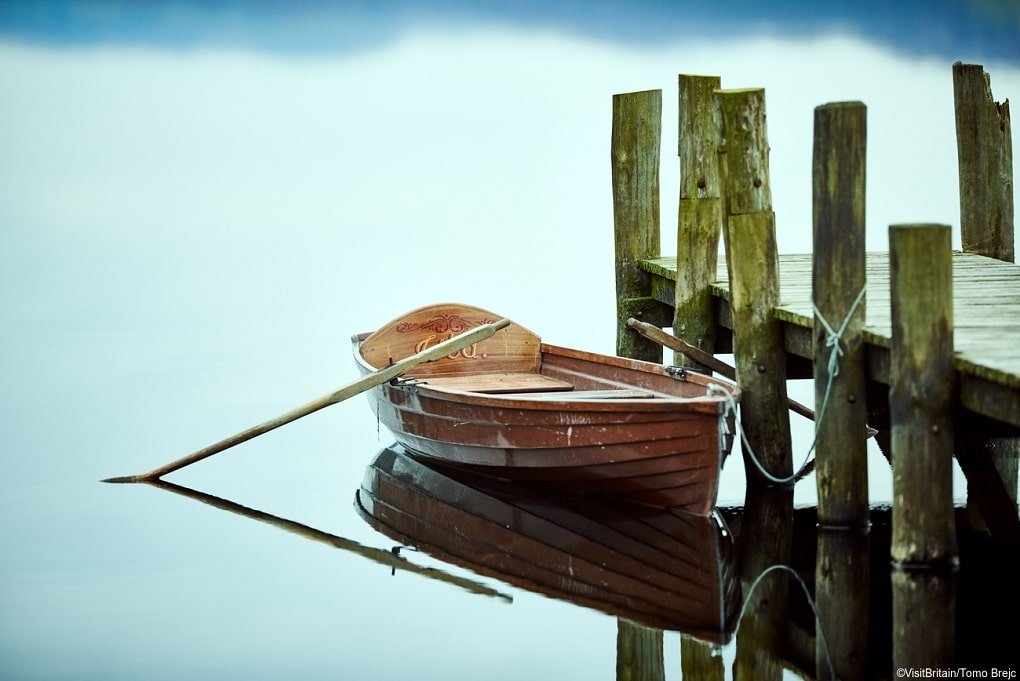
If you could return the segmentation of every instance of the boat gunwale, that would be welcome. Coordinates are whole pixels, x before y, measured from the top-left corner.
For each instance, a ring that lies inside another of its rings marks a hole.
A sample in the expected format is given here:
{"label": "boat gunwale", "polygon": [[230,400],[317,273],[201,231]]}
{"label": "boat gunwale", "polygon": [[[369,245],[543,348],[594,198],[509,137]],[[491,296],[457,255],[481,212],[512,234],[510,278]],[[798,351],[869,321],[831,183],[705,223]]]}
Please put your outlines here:
{"label": "boat gunwale", "polygon": [[[483,407],[554,411],[596,411],[669,412],[682,408],[709,415],[724,414],[729,400],[725,395],[714,396],[707,393],[711,387],[724,390],[737,402],[740,395],[739,387],[731,381],[686,370],[681,376],[674,376],[665,366],[649,362],[589,352],[542,342],[540,351],[543,359],[548,355],[604,365],[620,369],[637,371],[694,384],[704,389],[704,393],[691,397],[679,397],[654,389],[644,389],[652,396],[614,398],[608,397],[595,400],[570,398],[571,391],[544,394],[541,399],[530,399],[517,393],[487,393],[430,385],[427,379],[396,380],[388,385],[399,388],[414,388],[423,397],[450,400]],[[361,343],[370,334],[359,334],[352,337],[355,360],[362,372],[370,373],[378,370],[365,360],[361,352]]]}

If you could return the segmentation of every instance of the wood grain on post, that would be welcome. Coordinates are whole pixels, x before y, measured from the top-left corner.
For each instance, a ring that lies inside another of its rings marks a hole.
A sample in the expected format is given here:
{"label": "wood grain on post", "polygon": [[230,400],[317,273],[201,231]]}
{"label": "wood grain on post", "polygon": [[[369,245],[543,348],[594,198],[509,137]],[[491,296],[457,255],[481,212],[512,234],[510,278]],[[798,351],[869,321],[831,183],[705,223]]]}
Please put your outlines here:
{"label": "wood grain on post", "polygon": [[614,217],[617,312],[617,355],[662,363],[662,348],[627,328],[626,321],[650,300],[650,276],[638,267],[638,260],[660,256],[659,177],[661,126],[661,90],[617,94],[613,98],[613,113],[611,150]]}
{"label": "wood grain on post", "polygon": [[[961,230],[963,250],[977,253],[1009,262],[1015,261],[1012,152],[1009,102],[996,103],[992,95],[989,76],[981,66],[957,62],[953,66],[961,209]],[[982,443],[978,438],[969,438],[972,450],[983,446],[1002,480],[1015,514],[1020,473],[1020,438],[994,438]],[[984,517],[985,525],[990,527],[997,519]],[[975,495],[968,493],[969,503],[975,501]],[[968,488],[973,486],[968,475]]]}
{"label": "wood grain on post", "polygon": [[[768,171],[768,146],[766,130],[764,89],[717,90],[716,103],[722,123],[721,171],[724,178],[723,200],[728,240],[730,303],[734,332],[734,351],[738,382],[742,388],[741,423],[751,447],[766,470],[777,479],[792,475],[792,448],[789,419],[787,414],[786,359],[780,323],[772,311],[779,301],[778,256]],[[744,455],[749,484],[773,484],[756,469],[745,450]]]}
{"label": "wood grain on post", "polygon": [[982,66],[957,62],[953,66],[953,74],[959,169],[962,245],[964,250],[1011,262],[1015,260],[1011,132],[1008,100],[1002,103],[995,102],[992,95],[989,76]]}
{"label": "wood grain on post", "polygon": [[892,334],[889,401],[892,426],[893,506],[892,561],[908,565],[957,561],[957,546],[952,489],[952,458],[954,445],[952,412],[954,373],[952,364],[953,342],[952,264],[950,227],[943,224],[892,225],[889,231]]}
{"label": "wood grain on post", "polygon": [[[678,152],[680,164],[680,190],[677,239],[677,275],[675,287],[674,335],[709,354],[714,353],[716,328],[714,307],[709,288],[716,278],[720,234],[724,225],[718,157],[719,133],[713,94],[720,86],[720,77],[679,75],[679,117]],[[705,371],[709,369],[681,353],[674,352],[674,364]]]}
{"label": "wood grain on post", "polygon": [[814,304],[831,328],[837,330],[853,308],[849,321],[839,340],[841,352],[835,378],[830,383],[828,331],[816,314],[813,336],[816,426],[816,461],[819,523],[824,526],[866,526],[869,519],[867,452],[865,433],[867,416],[865,350],[862,334],[865,317],[865,300],[853,309],[854,301],[865,285],[866,106],[859,102],[843,102],[816,107],[814,116],[813,203],[814,254],[812,283]]}

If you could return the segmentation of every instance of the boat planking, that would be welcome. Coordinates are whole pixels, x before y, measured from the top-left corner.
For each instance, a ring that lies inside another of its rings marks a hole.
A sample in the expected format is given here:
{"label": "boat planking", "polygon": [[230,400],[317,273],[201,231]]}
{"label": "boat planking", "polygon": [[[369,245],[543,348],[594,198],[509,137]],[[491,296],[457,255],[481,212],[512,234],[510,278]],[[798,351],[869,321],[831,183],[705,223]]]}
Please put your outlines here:
{"label": "boat planking", "polygon": [[[732,444],[732,407],[740,397],[737,387],[726,381],[684,370],[675,371],[655,363],[609,356],[546,344],[536,334],[514,323],[491,337],[432,363],[420,365],[400,378],[373,388],[368,400],[377,417],[403,447],[435,464],[466,468],[496,477],[541,485],[551,485],[615,499],[707,515],[715,506],[721,465]],[[490,311],[462,304],[441,304],[419,308],[353,340],[355,362],[366,375],[463,331],[501,318]]]}

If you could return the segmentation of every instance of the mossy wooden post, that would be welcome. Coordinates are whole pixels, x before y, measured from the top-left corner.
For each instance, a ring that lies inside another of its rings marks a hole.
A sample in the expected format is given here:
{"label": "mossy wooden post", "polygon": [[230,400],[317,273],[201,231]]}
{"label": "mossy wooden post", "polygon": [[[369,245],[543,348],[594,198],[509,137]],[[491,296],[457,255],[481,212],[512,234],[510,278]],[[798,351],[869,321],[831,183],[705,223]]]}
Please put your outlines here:
{"label": "mossy wooden post", "polygon": [[953,343],[952,263],[950,227],[943,224],[892,225],[889,231],[892,334],[889,401],[892,424],[893,497],[891,559],[899,564],[926,564],[957,561],[957,546],[952,490],[953,423],[952,418],[954,372],[952,363]]}
{"label": "mossy wooden post", "polygon": [[[866,526],[869,520],[867,449],[865,434],[867,417],[865,351],[862,335],[865,317],[865,301],[852,306],[865,285],[865,221],[866,107],[858,101],[820,105],[814,112],[813,189],[814,252],[812,286],[816,313],[813,338],[816,426],[816,476],[819,523],[823,526]],[[839,344],[838,364],[830,372],[831,341]],[[830,340],[828,328],[838,331],[849,313],[847,324],[838,339]]]}
{"label": "mossy wooden post", "polygon": [[989,76],[981,66],[957,62],[953,66],[953,72],[960,187],[962,244],[963,250],[1010,262],[1015,260],[1011,132],[1008,100],[999,104],[993,100]]}
{"label": "mossy wooden post", "polygon": [[638,267],[638,260],[660,256],[659,177],[661,126],[661,90],[619,94],[613,96],[613,113],[611,151],[614,217],[617,312],[617,355],[662,363],[662,347],[642,337],[627,326],[626,321],[632,316],[641,318],[643,309],[657,305],[650,297],[650,276]]}
{"label": "mossy wooden post", "polygon": [[[989,77],[982,66],[956,62],[953,67],[961,210],[961,230],[963,250],[1010,262],[1015,262],[1012,156],[1009,102],[994,102]],[[971,448],[983,448],[983,452],[957,453],[964,456],[989,456],[1002,481],[1016,512],[1020,458],[1020,438],[996,438],[982,442],[979,437],[969,437]],[[973,488],[968,474],[968,488]]]}
{"label": "mossy wooden post", "polygon": [[[708,286],[716,280],[719,240],[723,224],[721,181],[718,166],[719,133],[713,94],[720,86],[720,77],[679,75],[679,117],[678,152],[680,164],[680,184],[677,241],[677,275],[675,287],[674,335],[708,353],[715,353],[715,313]],[[704,371],[709,369],[679,352],[674,352],[674,364]]]}
{"label": "mossy wooden post", "polygon": [[825,528],[818,530],[818,539],[814,594],[818,613],[818,631],[822,632],[821,636],[816,635],[816,678],[830,679],[829,666],[831,660],[834,676],[842,681],[869,678],[868,655],[870,596],[870,538],[867,532]]}
{"label": "mossy wooden post", "polygon": [[[725,182],[723,192],[728,239],[730,306],[732,312],[737,379],[742,389],[741,422],[749,443],[764,468],[773,478],[786,478],[792,474],[792,451],[786,383],[786,360],[780,323],[772,313],[779,300],[778,257],[768,169],[768,147],[765,118],[765,98],[763,89],[717,90],[716,101],[722,124],[721,168]],[[744,450],[745,465],[749,484],[760,486],[775,483],[760,473]]]}

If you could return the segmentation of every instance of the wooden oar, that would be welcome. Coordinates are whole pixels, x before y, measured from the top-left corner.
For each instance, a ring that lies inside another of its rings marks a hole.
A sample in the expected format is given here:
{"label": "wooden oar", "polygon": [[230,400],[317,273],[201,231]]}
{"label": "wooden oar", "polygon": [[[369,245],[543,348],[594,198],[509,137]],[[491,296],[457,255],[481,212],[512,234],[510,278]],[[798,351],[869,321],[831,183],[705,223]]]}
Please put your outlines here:
{"label": "wooden oar", "polygon": [[[691,344],[664,331],[660,328],[631,317],[627,322],[628,326],[646,338],[666,347],[679,352],[710,369],[729,379],[734,380],[736,376],[735,368],[718,359],[710,353],[704,351]],[[794,400],[788,399],[790,410],[811,420],[815,420],[815,412],[810,408]]]}
{"label": "wooden oar", "polygon": [[250,428],[144,474],[111,478],[102,481],[112,483],[144,482],[153,480],[225,450],[331,405],[335,404],[395,378],[423,363],[437,360],[490,337],[511,323],[508,318],[496,322],[481,325],[350,383],[335,391],[268,421]]}

